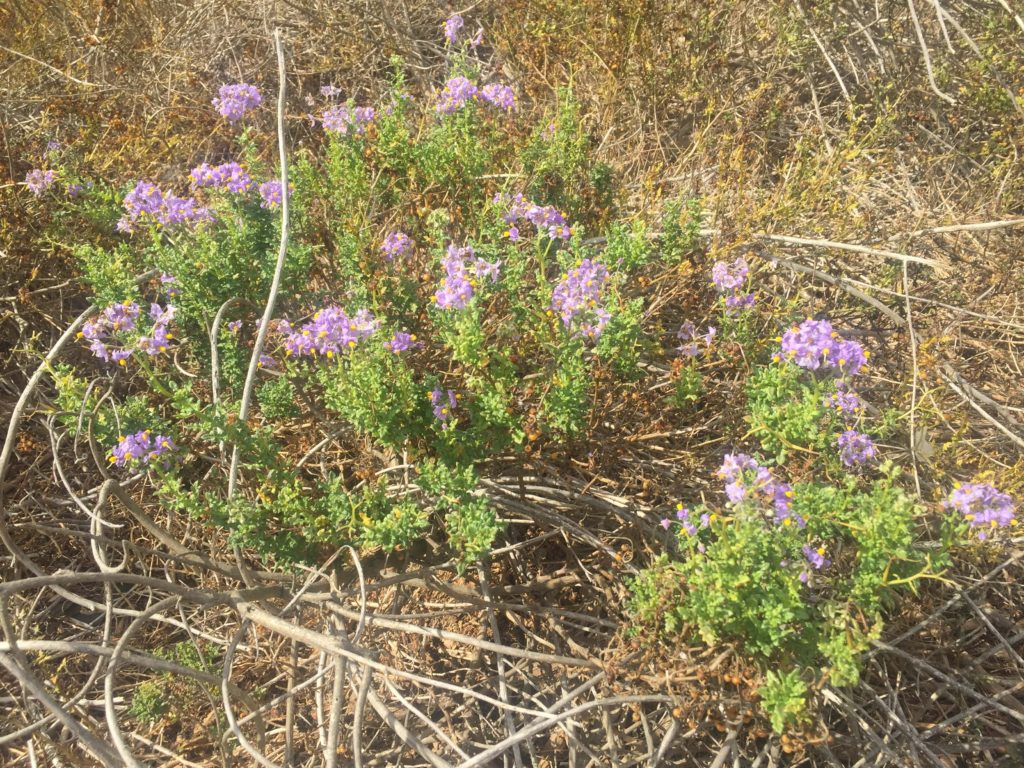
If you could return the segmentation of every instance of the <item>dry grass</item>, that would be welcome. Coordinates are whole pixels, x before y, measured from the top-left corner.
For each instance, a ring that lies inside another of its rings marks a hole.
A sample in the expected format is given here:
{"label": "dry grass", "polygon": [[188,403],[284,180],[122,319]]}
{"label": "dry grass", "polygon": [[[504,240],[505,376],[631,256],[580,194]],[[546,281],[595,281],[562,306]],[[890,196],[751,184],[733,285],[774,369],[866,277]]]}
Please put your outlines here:
{"label": "dry grass", "polygon": [[[258,577],[266,592],[247,594],[228,546],[190,521],[165,518],[160,509],[114,500],[101,513],[123,527],[99,532],[54,479],[56,459],[69,471],[84,446],[52,445],[44,407],[30,408],[0,490],[1,524],[19,554],[2,562],[3,582],[39,576],[1,606],[6,631],[24,640],[89,644],[72,647],[38,645],[0,654],[0,756],[11,766],[117,764],[115,751],[88,756],[75,724],[110,745],[108,715],[120,722],[127,750],[155,765],[256,765],[255,758],[226,734],[220,674],[265,706],[262,725],[239,729],[276,765],[320,765],[333,726],[342,745],[337,764],[421,765],[478,753],[554,711],[590,707],[517,743],[506,765],[1019,765],[1024,696],[1020,545],[964,552],[949,586],[933,585],[900,606],[858,689],[821,691],[821,719],[803,734],[772,739],[753,703],[758,674],[733,648],[667,648],[629,643],[620,636],[625,578],[659,550],[653,510],[703,481],[722,448],[742,430],[727,406],[740,385],[722,376],[699,415],[660,412],[644,391],[609,392],[594,423],[592,453],[538,444],[525,461],[494,467],[489,491],[510,521],[509,548],[493,557],[490,571],[459,579],[430,544],[398,561],[366,560],[362,582],[339,550],[340,570],[301,579]],[[670,194],[700,195],[710,215],[706,260],[752,249],[759,257],[763,300],[836,315],[871,340],[877,361],[870,389],[912,415],[887,451],[910,467],[926,501],[937,499],[949,480],[991,471],[1015,498],[1024,498],[1023,277],[1018,265],[1024,239],[1023,122],[1024,25],[999,2],[673,3],[636,0],[510,0],[480,3],[469,15],[485,25],[500,73],[517,83],[537,114],[552,108],[556,87],[573,84],[598,151],[625,178],[625,210],[650,219]],[[50,137],[79,148],[89,171],[115,180],[180,173],[216,148],[207,94],[224,77],[273,87],[272,27],[281,26],[290,40],[290,91],[302,95],[332,81],[367,99],[380,92],[391,54],[404,56],[415,87],[424,92],[444,69],[439,27],[449,9],[420,0],[367,4],[336,0],[149,2],[12,0],[0,10],[0,130],[5,144],[0,192],[0,414],[8,416],[31,371],[86,303],[65,247],[44,241],[16,186]],[[650,325],[670,331],[704,301],[703,260],[691,271],[648,274]],[[145,654],[183,642],[205,649],[218,663],[197,683],[183,669],[159,678],[153,657],[126,658],[115,674],[101,660],[128,631],[130,648]],[[128,712],[134,683],[155,678],[182,710],[159,715],[148,725]],[[13,735],[55,710],[14,671],[29,672],[68,718]],[[123,561],[125,572],[101,578],[98,563]],[[236,717],[251,709],[239,690],[229,690]],[[348,676],[336,674],[340,650],[349,651]],[[868,246],[873,253],[821,245],[821,241]],[[170,595],[153,621],[137,616]],[[907,264],[878,250],[935,261]],[[297,95],[288,110],[297,119],[306,109]],[[668,370],[646,386],[665,386]]]}

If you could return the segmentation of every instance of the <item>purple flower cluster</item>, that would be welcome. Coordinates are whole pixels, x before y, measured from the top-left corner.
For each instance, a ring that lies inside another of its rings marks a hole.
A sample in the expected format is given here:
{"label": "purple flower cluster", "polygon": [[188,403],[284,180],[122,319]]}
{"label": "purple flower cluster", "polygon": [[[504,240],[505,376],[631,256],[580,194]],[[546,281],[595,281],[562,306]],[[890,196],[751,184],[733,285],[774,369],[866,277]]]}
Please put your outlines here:
{"label": "purple flower cluster", "polygon": [[166,298],[171,299],[176,298],[180,293],[177,287],[177,279],[173,276],[166,273],[162,273],[159,278],[159,282]]}
{"label": "purple flower cluster", "polygon": [[232,124],[238,122],[247,111],[259,106],[262,102],[261,95],[254,85],[243,83],[227,84],[221,86],[217,95],[212,102],[214,107]]}
{"label": "purple flower cluster", "polygon": [[26,175],[25,182],[29,190],[38,198],[53,185],[56,179],[56,173],[52,170],[32,169]]}
{"label": "purple flower cluster", "polygon": [[154,323],[148,335],[142,336],[139,341],[141,349],[151,356],[165,352],[173,338],[173,334],[168,332],[168,325],[174,319],[175,309],[172,305],[162,309],[157,303],[152,303],[150,309],[149,316]]}
{"label": "purple flower cluster", "polygon": [[834,409],[840,413],[849,414],[855,414],[860,413],[863,409],[863,404],[858,394],[848,388],[847,381],[840,379],[836,381],[836,392],[824,398],[823,403],[825,407]]}
{"label": "purple flower cluster", "polygon": [[375,118],[376,114],[373,107],[359,107],[351,108],[346,105],[334,105],[323,111],[321,120],[325,131],[345,135],[362,135]]}
{"label": "purple flower cluster", "polygon": [[169,193],[164,193],[155,185],[146,181],[139,181],[124,199],[125,214],[119,221],[117,225],[118,230],[124,232],[132,232],[139,217],[145,214],[151,216],[160,224],[166,227],[187,223],[192,224],[212,222],[212,212],[204,206],[198,206],[193,198],[182,198]]}
{"label": "purple flower cluster", "polygon": [[135,330],[140,311],[139,304],[129,301],[106,307],[97,319],[85,323],[78,335],[90,342],[89,349],[97,357],[107,362],[115,362],[123,366],[127,358],[131,356],[131,350],[123,349],[113,349],[108,343],[112,334]]}
{"label": "purple flower cluster", "polygon": [[[831,565],[831,561],[825,555],[825,547],[814,548],[809,545],[803,545],[802,550],[803,554],[808,565],[816,571],[819,571],[827,568]],[[810,574],[809,570],[803,570],[799,575],[800,581],[804,583],[808,581]]]}
{"label": "purple flower cluster", "polygon": [[451,114],[457,111],[469,102],[477,98],[479,91],[476,85],[463,76],[458,76],[448,80],[443,91],[439,95],[437,104],[435,108],[438,113]]}
{"label": "purple flower cluster", "polygon": [[724,261],[717,261],[712,268],[712,282],[719,293],[724,295],[726,308],[729,313],[751,308],[755,301],[754,294],[742,292],[749,275],[749,266],[743,257],[739,256],[731,264]]}
{"label": "purple flower cluster", "polygon": [[[85,323],[79,336],[90,342],[90,351],[99,358],[105,361],[125,365],[125,361],[131,356],[132,350],[123,346],[119,347],[111,347],[113,335],[137,331],[137,322],[141,312],[139,305],[134,302],[124,302],[105,308],[96,320]],[[149,316],[153,323],[148,335],[142,335],[137,343],[141,349],[151,356],[165,352],[174,336],[168,330],[168,326],[174,318],[175,310],[173,306],[162,307],[154,303],[150,307]]]}
{"label": "purple flower cluster", "polygon": [[494,106],[507,112],[511,112],[515,107],[515,99],[513,90],[510,86],[498,83],[494,83],[484,86],[480,91],[480,97],[486,102]]}
{"label": "purple flower cluster", "polygon": [[604,287],[610,280],[610,274],[603,263],[584,258],[576,267],[564,274],[562,279],[553,290],[550,311],[558,313],[567,328],[577,322],[578,328],[575,336],[598,339],[612,316],[602,305]]}
{"label": "purple flower cluster", "polygon": [[979,528],[978,537],[984,541],[987,537],[986,529],[1016,525],[1015,506],[1011,497],[987,483],[975,483],[961,484],[957,483],[949,497],[944,503],[944,507],[955,509],[962,513],[972,528]]}
{"label": "purple flower cluster", "polygon": [[377,322],[369,311],[364,308],[351,318],[338,306],[329,306],[313,314],[313,319],[296,331],[285,321],[279,321],[278,330],[286,335],[285,345],[286,354],[300,356],[304,355],[315,356],[319,354],[331,358],[337,353],[354,349],[360,341],[372,335],[377,328]]}
{"label": "purple flower cluster", "polygon": [[703,341],[705,348],[710,346],[718,330],[713,326],[709,326],[706,332],[702,335],[698,335],[695,326],[692,321],[686,320],[681,326],[677,334],[677,338],[681,343],[677,350],[682,357],[696,357],[699,353],[698,340]]}
{"label": "purple flower cluster", "polygon": [[787,526],[795,524],[802,529],[806,524],[805,520],[791,509],[793,494],[792,486],[774,479],[769,469],[760,465],[755,459],[745,454],[726,454],[717,475],[726,482],[725,492],[731,504],[738,505],[748,500],[760,500],[774,508],[774,522]]}
{"label": "purple flower cluster", "polygon": [[848,467],[855,467],[864,464],[877,455],[877,450],[871,438],[867,435],[852,429],[848,429],[838,436],[837,444],[842,462]]}
{"label": "purple flower cluster", "polygon": [[332,84],[329,84],[321,86],[320,91],[321,96],[328,98],[334,98],[339,96],[343,93],[343,89]]}
{"label": "purple flower cluster", "polygon": [[781,338],[781,352],[775,358],[788,360],[808,370],[817,370],[823,367],[831,367],[836,369],[843,375],[856,376],[866,364],[869,354],[857,341],[842,339],[828,320],[816,320],[809,318],[799,325],[786,331]]}
{"label": "purple flower cluster", "polygon": [[[260,207],[269,210],[276,210],[282,203],[282,185],[280,180],[274,179],[259,184],[259,191],[261,198]],[[290,200],[291,195],[294,190],[293,186],[289,183],[288,195]]]}
{"label": "purple flower cluster", "polygon": [[392,231],[386,235],[380,249],[387,261],[391,261],[397,256],[403,256],[411,252],[413,245],[411,238],[406,234],[400,231]]}
{"label": "purple flower cluster", "polygon": [[675,522],[669,518],[662,519],[661,524],[664,529],[668,530],[673,522],[678,523],[683,530],[689,535],[693,536],[697,533],[699,528],[706,528],[713,521],[714,516],[708,513],[703,513],[699,519],[699,526],[692,521],[690,510],[681,503],[676,505]]}
{"label": "purple flower cluster", "polygon": [[458,396],[452,389],[443,390],[436,388],[429,394],[434,415],[442,424],[441,429],[448,429],[454,427],[454,411],[457,405]]}
{"label": "purple flower cluster", "polygon": [[460,15],[456,14],[446,20],[444,24],[444,34],[448,44],[453,45],[455,44],[459,30],[464,26],[464,20]]}
{"label": "purple flower cluster", "polygon": [[[119,467],[135,463],[148,464],[157,459],[176,450],[176,446],[171,438],[163,435],[152,435],[150,430],[143,430],[134,434],[118,437],[118,443],[113,449],[109,457],[109,461]],[[167,459],[162,463],[167,467]]]}
{"label": "purple flower cluster", "polygon": [[564,215],[553,206],[541,206],[524,199],[521,193],[513,195],[498,193],[493,200],[494,204],[507,206],[506,212],[502,215],[502,219],[510,226],[506,234],[511,240],[515,241],[519,239],[519,230],[516,225],[521,219],[525,219],[535,226],[538,231],[546,230],[548,238],[568,240],[571,235],[571,230]]}
{"label": "purple flower cluster", "polygon": [[215,166],[204,163],[193,169],[190,174],[193,188],[206,188],[211,187],[224,188],[233,193],[245,193],[251,188],[253,183],[249,174],[236,162],[230,162]]}
{"label": "purple flower cluster", "polygon": [[463,309],[472,297],[479,279],[490,277],[492,283],[498,280],[501,261],[489,262],[475,255],[474,249],[469,245],[459,249],[453,244],[449,244],[443,266],[446,275],[441,280],[439,288],[432,298],[440,309]]}
{"label": "purple flower cluster", "polygon": [[392,339],[385,343],[384,347],[397,355],[412,348],[421,347],[424,345],[418,341],[416,335],[400,331],[394,333]]}

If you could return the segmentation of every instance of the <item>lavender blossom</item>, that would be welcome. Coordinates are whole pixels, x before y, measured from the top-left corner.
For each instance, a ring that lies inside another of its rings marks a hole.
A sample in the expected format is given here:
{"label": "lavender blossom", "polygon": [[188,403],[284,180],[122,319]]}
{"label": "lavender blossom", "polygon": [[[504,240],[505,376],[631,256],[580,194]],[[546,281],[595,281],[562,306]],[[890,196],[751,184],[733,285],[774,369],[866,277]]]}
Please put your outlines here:
{"label": "lavender blossom", "polygon": [[287,355],[310,356],[323,355],[330,359],[336,354],[356,348],[359,342],[373,334],[378,324],[368,310],[360,310],[354,317],[350,317],[338,306],[329,306],[313,314],[313,320],[303,325],[298,331],[291,328],[290,323],[279,327],[279,331],[286,334],[285,347]]}
{"label": "lavender blossom", "polygon": [[219,90],[218,96],[213,99],[213,105],[223,117],[233,124],[241,120],[245,113],[261,104],[263,99],[255,86],[244,83],[222,85]]}
{"label": "lavender blossom", "polygon": [[846,414],[858,414],[863,408],[863,404],[857,393],[847,388],[846,382],[840,379],[836,383],[836,392],[824,398],[823,403],[824,406]]}
{"label": "lavender blossom", "polygon": [[392,231],[386,235],[380,249],[387,261],[391,261],[397,256],[403,256],[411,252],[413,245],[411,238],[406,234],[400,231]]}
{"label": "lavender blossom", "polygon": [[515,102],[514,93],[511,87],[507,85],[496,83],[492,83],[483,87],[480,92],[480,96],[483,100],[492,105],[507,112],[511,112],[515,107]]}
{"label": "lavender blossom", "polygon": [[397,355],[410,349],[423,346],[422,342],[418,341],[416,335],[403,332],[395,332],[391,340],[385,343],[385,348]]}
{"label": "lavender blossom", "polygon": [[214,166],[204,163],[192,170],[190,175],[193,188],[225,188],[229,191],[237,194],[246,192],[251,188],[253,183],[249,174],[237,162],[233,161]]}
{"label": "lavender blossom", "polygon": [[321,120],[325,131],[346,136],[350,135],[357,136],[364,134],[368,126],[375,118],[375,110],[371,107],[361,107],[351,108],[346,105],[334,105],[325,110],[322,114]]}
{"label": "lavender blossom", "polygon": [[[151,430],[143,430],[129,436],[120,436],[109,457],[109,461],[119,467],[137,463],[148,464],[176,450],[176,446],[171,438],[163,435],[152,436]],[[168,465],[165,458],[164,466]]]}
{"label": "lavender blossom", "polygon": [[[261,198],[260,208],[271,210],[275,210],[281,206],[282,202],[282,186],[280,180],[276,179],[272,179],[259,184],[259,191]],[[293,184],[288,184],[288,193],[289,201],[294,190]]]}
{"label": "lavender blossom", "polygon": [[610,313],[600,304],[603,300],[603,289],[611,279],[605,264],[584,258],[575,268],[564,274],[562,279],[552,291],[551,311],[558,313],[567,329],[576,323],[581,325],[577,335],[597,339],[610,320]]}
{"label": "lavender blossom", "polygon": [[449,389],[444,391],[436,387],[430,394],[431,403],[435,418],[442,422],[442,429],[448,429],[454,427],[453,414],[456,407],[458,395],[453,390]]}
{"label": "lavender blossom", "polygon": [[744,285],[749,274],[749,267],[744,257],[738,256],[731,265],[724,261],[719,261],[712,267],[712,281],[717,290],[721,293],[735,293]]}
{"label": "lavender blossom", "polygon": [[36,197],[40,197],[55,183],[56,175],[55,171],[51,170],[33,169],[26,174],[25,181],[28,188]]}
{"label": "lavender blossom", "polygon": [[856,341],[842,339],[828,320],[816,320],[809,318],[799,325],[786,331],[781,338],[781,349],[775,360],[787,360],[809,370],[817,370],[823,367],[837,368],[841,375],[853,376],[858,374],[866,363],[869,353]]}
{"label": "lavender blossom", "polygon": [[459,76],[448,80],[443,91],[439,95],[437,104],[435,108],[438,113],[447,114],[452,114],[464,106],[470,101],[476,99],[479,92],[477,87],[465,77]]}
{"label": "lavender blossom", "polygon": [[454,45],[456,41],[458,32],[464,25],[464,20],[460,15],[456,14],[446,20],[444,24],[444,35],[449,45]]}
{"label": "lavender blossom", "polygon": [[473,296],[479,278],[488,277],[495,283],[498,279],[500,268],[500,261],[491,262],[475,257],[474,249],[470,246],[459,248],[450,243],[443,265],[445,273],[433,298],[436,305],[442,309],[463,309]]}
{"label": "lavender blossom", "polygon": [[960,512],[973,528],[977,528],[979,539],[984,540],[988,537],[987,529],[1016,525],[1015,504],[1010,496],[997,490],[994,486],[986,483],[974,483],[962,484],[956,483],[950,497],[942,504],[949,509],[955,509]]}
{"label": "lavender blossom", "polygon": [[869,436],[851,429],[847,429],[839,436],[837,442],[842,462],[848,467],[855,467],[863,464],[877,455],[877,449]]}

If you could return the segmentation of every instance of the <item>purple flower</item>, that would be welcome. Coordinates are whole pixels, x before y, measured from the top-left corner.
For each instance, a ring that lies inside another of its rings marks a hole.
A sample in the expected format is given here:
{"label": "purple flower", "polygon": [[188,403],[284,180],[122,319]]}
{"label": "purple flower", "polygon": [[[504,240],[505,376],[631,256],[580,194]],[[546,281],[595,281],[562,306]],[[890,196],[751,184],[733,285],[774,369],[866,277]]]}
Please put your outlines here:
{"label": "purple flower", "polygon": [[781,357],[809,370],[816,370],[827,362],[830,349],[835,345],[838,335],[827,320],[816,320],[809,318],[799,325],[786,331],[781,338]]}
{"label": "purple flower", "polygon": [[321,118],[324,130],[330,133],[337,133],[343,135],[361,135],[365,132],[367,127],[375,118],[375,110],[371,107],[361,107],[351,108],[346,105],[334,105],[324,111]]}
{"label": "purple flower", "polygon": [[802,550],[805,558],[810,566],[815,570],[822,570],[831,566],[831,561],[825,555],[825,549],[822,547],[815,549],[808,545],[803,545]]}
{"label": "purple flower", "polygon": [[943,504],[947,508],[955,509],[962,513],[972,528],[979,528],[979,538],[983,540],[987,538],[986,529],[1016,525],[1014,502],[1010,496],[999,491],[988,483],[974,483],[962,484],[956,483],[949,497]]}
{"label": "purple flower", "polygon": [[233,193],[245,193],[251,188],[253,183],[249,174],[236,162],[231,161],[217,166],[211,166],[205,163],[193,169],[190,174],[193,188],[205,188],[209,187],[224,188]]}
{"label": "purple flower", "polygon": [[431,403],[435,418],[442,422],[442,429],[450,428],[454,426],[453,417],[453,412],[457,404],[457,396],[454,390],[449,389],[445,391],[435,388],[430,394]]}
{"label": "purple flower", "polygon": [[830,349],[829,363],[839,369],[843,375],[856,376],[866,364],[869,353],[863,348],[861,344],[853,340],[841,340]]}
{"label": "purple flower", "polygon": [[438,307],[444,309],[463,309],[473,296],[479,278],[489,277],[493,283],[499,278],[500,261],[490,262],[475,256],[474,249],[470,246],[459,248],[453,244],[448,245],[447,255],[443,263],[445,274],[433,298]]}
{"label": "purple flower", "polygon": [[478,88],[465,77],[459,76],[448,80],[443,91],[439,95],[437,104],[435,108],[437,112],[445,114],[452,114],[478,96]]}
{"label": "purple flower", "polygon": [[444,32],[448,45],[455,45],[458,32],[464,25],[464,20],[460,15],[456,14],[446,20],[444,24]]}
{"label": "purple flower", "polygon": [[230,332],[237,335],[240,331],[242,326],[242,320],[235,320],[228,322],[227,326]]}
{"label": "purple flower", "polygon": [[718,477],[726,481],[725,492],[730,502],[738,505],[748,498],[758,494],[769,495],[773,493],[773,480],[770,470],[762,466],[748,454],[726,454],[723,459],[723,464],[717,472]]}
{"label": "purple flower", "polygon": [[745,283],[749,273],[749,267],[744,257],[738,256],[732,264],[722,261],[716,262],[712,269],[712,281],[719,293],[737,292]]}
{"label": "purple flower", "polygon": [[709,347],[718,330],[710,326],[705,334],[699,336],[692,321],[687,320],[680,327],[677,333],[677,338],[682,342],[677,349],[681,356],[688,357],[696,357],[699,353],[698,340],[703,341],[705,347]]}
{"label": "purple flower", "polygon": [[781,350],[776,360],[786,359],[808,370],[816,370],[824,366],[836,368],[843,375],[853,376],[859,373],[866,363],[869,353],[856,341],[842,339],[827,320],[815,320],[809,318],[799,325],[786,331],[781,338]]}
{"label": "purple flower", "polygon": [[[171,438],[163,435],[152,436],[150,430],[143,430],[129,436],[120,436],[109,457],[110,462],[120,467],[135,463],[148,464],[176,450],[176,446]],[[163,463],[167,466],[166,459]]]}
{"label": "purple flower", "polygon": [[273,369],[277,367],[276,360],[271,356],[266,354],[262,354],[257,362],[257,368],[264,368]]}
{"label": "purple flower", "polygon": [[135,330],[136,321],[140,313],[140,309],[137,303],[127,301],[122,303],[109,306],[102,311],[100,319],[109,331],[114,332]]}
{"label": "purple flower", "polygon": [[221,86],[217,95],[212,102],[214,107],[232,124],[238,122],[246,112],[260,105],[263,101],[259,92],[253,85],[243,83],[227,84]]}
{"label": "purple flower", "polygon": [[842,413],[851,414],[859,413],[863,407],[862,401],[856,392],[848,389],[846,382],[840,379],[836,383],[836,392],[824,398],[823,405],[828,408],[832,408]]}
{"label": "purple flower", "polygon": [[118,230],[124,232],[134,231],[134,224],[139,217],[145,214],[153,217],[163,226],[187,223],[194,224],[212,221],[212,214],[208,208],[196,205],[195,200],[191,198],[181,198],[171,194],[165,194],[155,185],[146,181],[139,181],[123,200],[126,214],[118,223]]}
{"label": "purple flower", "polygon": [[[675,515],[682,529],[689,535],[695,535],[699,527],[692,522],[690,510],[681,503],[677,503]],[[702,515],[699,520],[701,527],[705,527],[709,524],[710,517],[706,515]]]}
{"label": "purple flower", "polygon": [[55,171],[51,170],[34,169],[26,173],[25,182],[29,190],[38,198],[55,183],[56,177]]}
{"label": "purple flower", "polygon": [[85,188],[82,184],[76,183],[70,183],[67,187],[66,192],[69,197],[73,199],[78,197],[82,192]]}
{"label": "purple flower", "polygon": [[107,359],[112,362],[116,362],[120,366],[126,366],[126,360],[131,357],[132,351],[128,349],[114,349],[109,351],[109,357]]}
{"label": "purple flower", "polygon": [[344,91],[339,87],[330,84],[321,86],[320,91],[321,96],[328,98],[334,98],[341,95]]}
{"label": "purple flower", "polygon": [[513,91],[511,87],[507,85],[497,83],[493,83],[483,87],[480,92],[480,96],[483,100],[492,105],[507,112],[511,112],[515,107],[515,100]]}
{"label": "purple flower", "polygon": [[553,290],[550,308],[552,312],[557,312],[568,329],[575,323],[582,325],[577,334],[597,339],[611,318],[602,305],[604,287],[611,279],[606,267],[602,263],[584,258],[576,267],[564,274],[562,279]]}
{"label": "purple flower", "polygon": [[165,294],[168,299],[176,298],[181,293],[176,286],[177,282],[176,278],[166,273],[162,273],[159,278],[160,284],[164,288]]}
{"label": "purple flower", "polygon": [[[259,184],[259,191],[261,198],[260,208],[270,210],[274,210],[281,206],[282,200],[282,186],[280,180],[274,179]],[[293,185],[289,184],[288,192],[289,200],[294,189]]]}
{"label": "purple flower", "polygon": [[767,490],[775,513],[774,519],[776,523],[784,526],[795,525],[802,530],[806,525],[806,520],[800,515],[792,511],[791,507],[793,495],[793,490],[791,485],[787,483],[774,481]]}
{"label": "purple flower", "polygon": [[750,309],[755,305],[755,295],[752,293],[743,294],[735,292],[725,297],[725,305],[728,313],[741,312],[745,310]]}
{"label": "purple flower", "polygon": [[278,326],[278,331],[286,334],[285,344],[286,354],[299,356],[306,355],[311,356],[322,355],[331,358],[340,352],[349,351],[357,346],[359,341],[369,337],[377,329],[377,322],[368,310],[362,309],[353,317],[349,317],[343,310],[336,306],[329,306],[313,314],[313,319],[296,331],[287,323]]}
{"label": "purple flower", "polygon": [[471,48],[475,49],[483,43],[483,39],[484,31],[482,27],[480,27],[474,37],[470,40],[469,44]]}
{"label": "purple flower", "polygon": [[391,340],[385,343],[385,347],[396,354],[403,352],[416,347],[423,347],[422,342],[417,341],[416,335],[403,332],[395,332]]}
{"label": "purple flower", "polygon": [[394,231],[387,234],[381,246],[381,250],[386,260],[391,261],[397,256],[404,256],[412,250],[413,243],[410,237],[401,231]]}
{"label": "purple flower", "polygon": [[877,455],[877,449],[869,436],[851,429],[847,429],[839,436],[837,442],[842,462],[849,467],[854,467],[863,464]]}
{"label": "purple flower", "polygon": [[57,140],[52,139],[47,142],[46,147],[47,151],[55,152],[59,152],[62,148],[62,144]]}
{"label": "purple flower", "polygon": [[153,356],[167,351],[173,336],[169,331],[167,327],[174,317],[175,309],[172,305],[162,309],[158,304],[152,303],[149,314],[154,323],[148,335],[142,336],[139,341],[140,346],[148,355]]}

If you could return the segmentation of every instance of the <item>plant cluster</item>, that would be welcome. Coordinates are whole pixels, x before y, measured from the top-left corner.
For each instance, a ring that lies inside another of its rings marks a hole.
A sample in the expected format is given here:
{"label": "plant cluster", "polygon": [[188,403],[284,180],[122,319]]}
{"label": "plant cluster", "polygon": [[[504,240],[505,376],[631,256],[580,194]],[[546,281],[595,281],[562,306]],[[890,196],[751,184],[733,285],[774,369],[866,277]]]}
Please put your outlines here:
{"label": "plant cluster", "polygon": [[[400,69],[380,105],[338,103],[339,88],[322,88],[321,149],[295,152],[287,189],[268,162],[269,140],[260,130],[262,97],[247,83],[224,85],[213,102],[232,134],[231,151],[205,159],[184,178],[159,185],[142,178],[124,187],[75,177],[74,168],[33,169],[25,179],[29,192],[108,226],[113,246],[82,245],[75,251],[99,310],[81,329],[84,362],[55,369],[61,422],[99,442],[115,476],[145,475],[161,503],[216,525],[272,562],[316,562],[343,544],[390,550],[412,547],[430,530],[442,534],[460,571],[489,554],[503,526],[480,481],[490,461],[524,454],[535,439],[571,446],[588,438],[599,383],[613,392],[642,375],[642,356],[659,345],[657,330],[645,327],[645,297],[636,288],[652,270],[674,271],[697,247],[702,213],[697,202],[671,201],[657,248],[642,223],[607,222],[614,198],[610,169],[594,160],[570,93],[562,94],[559,113],[528,130],[520,123],[512,86],[485,80],[486,65],[474,56],[482,35],[459,42],[464,20],[453,16],[444,29],[452,67],[442,88],[420,104],[407,93]],[[986,482],[956,487],[946,502],[941,546],[928,546],[926,523],[934,511],[900,487],[900,468],[880,458],[860,391],[869,351],[819,317],[788,326],[769,355],[753,332],[754,266],[743,256],[709,266],[720,319],[702,331],[689,319],[679,329],[669,405],[699,408],[711,357],[725,340],[745,353],[745,436],[717,467],[723,497],[713,502],[680,503],[660,524],[670,536],[666,553],[633,583],[632,612],[667,635],[691,634],[710,644],[735,643],[768,667],[762,701],[777,730],[801,723],[815,687],[856,683],[862,654],[883,629],[885,608],[899,592],[942,577],[950,547],[973,531],[982,540],[1015,523],[1014,501]],[[288,203],[292,224],[275,318],[260,328],[281,234],[278,210]],[[252,419],[236,418],[257,336],[263,339]],[[228,447],[238,449],[241,492],[228,495]],[[87,379],[99,366],[122,399],[99,395]],[[315,468],[308,459],[327,445],[335,454]],[[158,708],[140,698],[140,713]]]}

